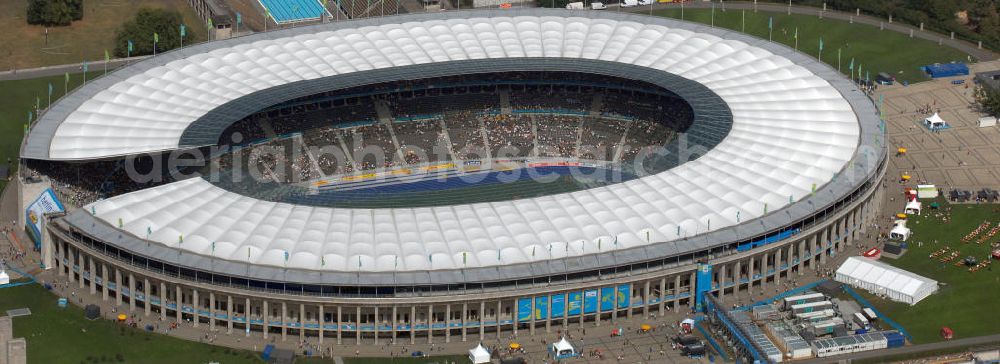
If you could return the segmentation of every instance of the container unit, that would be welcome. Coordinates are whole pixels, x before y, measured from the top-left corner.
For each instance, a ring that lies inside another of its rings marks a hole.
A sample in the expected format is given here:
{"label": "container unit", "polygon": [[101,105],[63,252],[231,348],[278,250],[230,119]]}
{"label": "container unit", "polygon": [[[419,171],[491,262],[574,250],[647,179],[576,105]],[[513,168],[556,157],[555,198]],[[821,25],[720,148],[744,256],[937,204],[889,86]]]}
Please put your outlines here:
{"label": "container unit", "polygon": [[776,346],[784,352],[786,358],[797,359],[808,358],[812,356],[812,350],[809,344],[789,326],[783,322],[774,322],[764,326],[773,339]]}
{"label": "container unit", "polygon": [[783,299],[783,310],[790,310],[791,306],[809,303],[817,302],[826,301],[826,297],[820,293],[811,293],[802,295],[787,297]]}
{"label": "container unit", "polygon": [[833,303],[829,301],[821,301],[817,302],[814,302],[792,305],[791,308],[792,313],[795,314],[807,313],[817,311],[829,309],[834,309]]}
{"label": "container unit", "polygon": [[859,326],[861,328],[867,328],[869,324],[869,320],[867,319],[865,315],[860,312],[857,312],[853,314],[853,322]]}
{"label": "container unit", "polygon": [[815,311],[799,314],[795,314],[794,317],[801,319],[807,322],[814,322],[823,321],[828,319],[834,317],[835,311],[831,309],[826,309],[824,310]]}
{"label": "container unit", "polygon": [[769,305],[762,306],[757,306],[752,308],[753,318],[756,320],[776,320],[779,316],[779,312],[773,306]]}
{"label": "container unit", "polygon": [[905,345],[905,337],[898,332],[894,331],[886,331],[881,333],[886,337],[887,343],[887,348],[892,348],[901,347]]}
{"label": "container unit", "polygon": [[835,317],[828,320],[816,323],[812,325],[813,332],[818,336],[829,334],[833,334],[836,327],[844,328],[844,319],[837,317]]}
{"label": "container unit", "polygon": [[868,322],[872,322],[878,319],[878,317],[874,311],[873,309],[865,307],[862,311],[863,315],[870,321]]}
{"label": "container unit", "polygon": [[782,352],[767,336],[758,326],[753,323],[748,313],[744,311],[735,311],[731,313],[733,322],[738,326],[748,335],[748,339],[753,342],[763,351],[762,354],[771,362],[777,363],[782,362],[783,358]]}
{"label": "container unit", "polygon": [[881,333],[867,333],[865,334],[815,340],[812,344],[814,354],[818,357],[825,357],[887,348],[887,338]]}

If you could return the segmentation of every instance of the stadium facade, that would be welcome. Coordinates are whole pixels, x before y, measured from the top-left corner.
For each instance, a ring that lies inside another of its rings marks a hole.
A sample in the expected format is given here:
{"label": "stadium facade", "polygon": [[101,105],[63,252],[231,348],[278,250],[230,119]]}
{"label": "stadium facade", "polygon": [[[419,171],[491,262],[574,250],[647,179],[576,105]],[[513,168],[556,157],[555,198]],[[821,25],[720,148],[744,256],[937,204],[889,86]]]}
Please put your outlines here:
{"label": "stadium facade", "polygon": [[[486,203],[418,208],[340,209],[269,202],[218,188],[198,178],[172,182],[86,204],[62,214],[25,215],[26,220],[39,220],[43,264],[105,299],[163,319],[268,335],[304,335],[341,341],[481,339],[487,332],[535,331],[700,306],[702,294],[728,295],[804,275],[863,238],[877,211],[886,158],[882,127],[872,101],[833,69],[787,47],[734,32],[674,20],[619,13],[528,9],[409,15],[303,27],[192,46],[139,62],[92,82],[59,101],[35,123],[21,153],[27,161],[77,162],[216,145],[226,126],[270,105],[329,90],[386,81],[479,72],[554,70],[631,78],[663,87],[687,100],[695,114],[686,136],[708,146],[670,170],[626,182],[558,195]],[[21,178],[22,192],[32,190],[45,176]]]}

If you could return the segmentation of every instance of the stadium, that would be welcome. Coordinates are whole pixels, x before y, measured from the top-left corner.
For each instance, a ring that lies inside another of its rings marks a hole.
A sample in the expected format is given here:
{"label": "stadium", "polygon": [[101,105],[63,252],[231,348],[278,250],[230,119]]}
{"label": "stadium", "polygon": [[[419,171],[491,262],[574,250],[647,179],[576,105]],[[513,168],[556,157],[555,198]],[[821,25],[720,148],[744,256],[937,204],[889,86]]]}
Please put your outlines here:
{"label": "stadium", "polygon": [[787,47],[731,31],[673,20],[612,12],[512,9],[402,15],[300,27],[191,46],[137,62],[87,84],[55,104],[33,124],[21,151],[21,206],[28,229],[35,232],[45,267],[137,313],[231,331],[368,343],[386,340],[483,339],[487,333],[531,332],[701,306],[704,294],[725,295],[773,284],[818,268],[863,235],[875,213],[885,170],[884,130],[872,101],[833,69]]}

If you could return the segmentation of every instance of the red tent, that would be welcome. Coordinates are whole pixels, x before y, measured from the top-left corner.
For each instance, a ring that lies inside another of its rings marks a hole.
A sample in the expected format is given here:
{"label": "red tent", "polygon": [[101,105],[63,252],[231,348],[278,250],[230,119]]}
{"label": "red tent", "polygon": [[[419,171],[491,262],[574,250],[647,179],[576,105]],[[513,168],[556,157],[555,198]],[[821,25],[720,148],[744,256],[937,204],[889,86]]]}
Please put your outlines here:
{"label": "red tent", "polygon": [[940,333],[943,339],[949,340],[953,338],[953,334],[954,334],[953,330],[946,326],[944,326],[943,328],[942,326]]}

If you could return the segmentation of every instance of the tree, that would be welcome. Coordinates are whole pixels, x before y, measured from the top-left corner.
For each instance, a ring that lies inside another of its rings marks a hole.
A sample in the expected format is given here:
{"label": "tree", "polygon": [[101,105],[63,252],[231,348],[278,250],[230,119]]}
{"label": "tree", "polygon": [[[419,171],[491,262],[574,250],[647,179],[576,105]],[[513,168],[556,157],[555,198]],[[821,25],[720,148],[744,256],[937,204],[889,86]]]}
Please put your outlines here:
{"label": "tree", "polygon": [[70,25],[73,20],[81,20],[83,16],[83,0],[29,0],[27,11],[27,22],[31,24],[51,26],[65,26]]}
{"label": "tree", "polygon": [[1000,116],[1000,89],[994,89],[981,85],[976,88],[975,98],[985,112],[995,116]]}
{"label": "tree", "polygon": [[[141,8],[133,19],[123,24],[121,29],[117,32],[116,39],[115,56],[124,57],[128,55],[128,42],[132,41],[134,47],[130,54],[132,56],[153,54],[154,33],[158,35],[159,41],[156,45],[156,53],[164,52],[180,46],[180,37],[179,28],[182,23],[182,17],[179,12],[148,8]],[[185,41],[193,41],[192,27],[188,26]]]}

